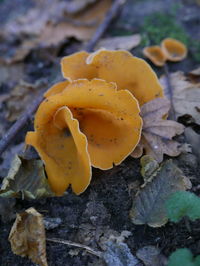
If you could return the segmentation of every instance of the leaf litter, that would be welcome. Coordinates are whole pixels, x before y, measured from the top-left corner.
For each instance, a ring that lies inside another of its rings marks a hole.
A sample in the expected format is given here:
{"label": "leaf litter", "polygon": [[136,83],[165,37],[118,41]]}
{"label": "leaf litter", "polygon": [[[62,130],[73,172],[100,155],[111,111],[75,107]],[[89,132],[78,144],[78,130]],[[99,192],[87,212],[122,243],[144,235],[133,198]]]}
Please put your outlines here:
{"label": "leaf litter", "polygon": [[177,156],[181,153],[180,144],[176,141],[171,139],[175,136],[184,133],[184,126],[176,121],[169,120],[162,118],[169,112],[170,106],[170,102],[165,98],[157,98],[145,104],[141,108],[141,115],[143,120],[143,124],[141,140],[136,148],[132,153],[131,156],[135,158],[139,158],[142,154],[144,149],[146,154],[151,156],[159,162],[163,162],[163,155],[166,154],[170,156]]}
{"label": "leaf litter", "polygon": [[133,34],[135,35],[125,36],[118,36],[107,38],[102,39],[98,42],[96,47],[94,48],[97,49],[104,48],[110,50],[114,50],[121,49],[130,50],[136,47],[140,44],[141,40],[141,38],[140,34]]}
{"label": "leaf litter", "polygon": [[[170,197],[171,194],[177,191],[182,190],[191,189],[191,183],[189,179],[183,175],[183,173],[170,159],[160,165],[160,167],[153,172],[153,176],[151,182],[148,183],[136,194],[130,214],[131,219],[134,224],[147,224],[152,227],[159,227],[165,224],[168,220],[165,204],[166,200]],[[145,167],[145,165],[142,166]]]}
{"label": "leaf litter", "polygon": [[[175,113],[176,117],[177,118],[186,114],[192,116],[195,120],[197,124],[200,124],[200,82],[194,83],[191,79],[186,77],[183,72],[179,71],[170,74],[170,78],[173,89],[172,94],[172,100]],[[165,76],[160,77],[160,81],[164,88],[164,91],[166,88],[166,80]],[[198,76],[197,74],[199,70],[197,71],[192,71],[193,77],[195,72],[197,77]],[[168,96],[167,93],[166,96]]]}
{"label": "leaf litter", "polygon": [[44,197],[50,197],[55,195],[51,190],[44,172],[43,162],[40,160],[26,160],[21,158],[16,155],[14,158],[7,176],[3,180],[2,186],[0,190],[0,197],[4,197],[8,198],[15,197],[20,197],[23,199],[34,199]]}
{"label": "leaf litter", "polygon": [[[90,39],[94,33],[97,27],[102,21],[107,11],[110,7],[112,2],[109,0],[96,1],[92,0],[78,1],[79,0],[69,2],[64,0],[60,1],[46,0],[44,1],[35,1],[35,5],[27,11],[27,13],[22,16],[20,15],[6,23],[2,28],[0,33],[0,37],[7,42],[6,47],[4,44],[4,52],[1,56],[0,61],[9,64],[18,62],[22,60],[34,49],[47,48],[53,46],[57,47],[69,38],[73,37],[81,41],[86,41]],[[19,44],[13,47],[12,42],[14,44],[17,39]],[[47,12],[43,12],[44,9]],[[75,7],[76,4],[76,11]]]}
{"label": "leaf litter", "polygon": [[9,236],[9,240],[11,244],[11,248],[14,253],[23,257],[28,256],[33,262],[42,266],[47,266],[46,251],[46,243],[45,230],[43,220],[43,216],[33,208],[28,208],[25,212],[18,214],[10,232]]}

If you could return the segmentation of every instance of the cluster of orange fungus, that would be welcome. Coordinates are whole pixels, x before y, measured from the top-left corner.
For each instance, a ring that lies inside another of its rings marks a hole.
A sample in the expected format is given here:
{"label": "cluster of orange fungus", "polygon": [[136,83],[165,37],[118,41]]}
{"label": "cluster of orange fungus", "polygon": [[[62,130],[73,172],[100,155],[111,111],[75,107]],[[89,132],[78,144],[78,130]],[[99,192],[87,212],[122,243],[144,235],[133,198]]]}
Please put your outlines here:
{"label": "cluster of orange fungus", "polygon": [[91,166],[105,170],[119,164],[134,150],[140,139],[142,127],[142,120],[139,114],[140,110],[139,106],[157,97],[163,97],[163,92],[156,76],[147,63],[143,60],[132,56],[129,52],[123,51],[112,51],[100,50],[92,54],[84,52],[80,52],[63,58],[61,63],[63,75],[67,80],[56,84],[45,93],[45,99],[40,105],[35,115],[34,128],[35,132],[28,132],[26,138],[26,144],[32,145],[38,152],[44,163],[50,185],[53,191],[58,195],[62,195],[69,185],[76,194],[82,193],[91,181]]}
{"label": "cluster of orange fungus", "polygon": [[177,40],[170,38],[166,38],[161,42],[161,46],[156,45],[154,46],[145,47],[143,50],[143,54],[157,66],[163,66],[166,62],[168,60],[173,62],[177,62],[183,60],[187,55],[187,47],[181,42]]}
{"label": "cluster of orange fungus", "polygon": [[77,195],[84,191],[90,183],[91,175],[91,166],[103,169],[108,169],[120,163],[132,152],[140,139],[142,125],[142,121],[139,115],[139,107],[136,99],[127,90],[121,90],[117,91],[114,83],[110,83],[97,79],[90,80],[80,79],[65,84],[59,83],[49,90],[46,94],[46,98],[39,107],[35,117],[34,128],[35,132],[28,132],[26,139],[26,143],[35,147],[44,162],[50,185],[57,195],[62,195],[70,183],[73,190]]}

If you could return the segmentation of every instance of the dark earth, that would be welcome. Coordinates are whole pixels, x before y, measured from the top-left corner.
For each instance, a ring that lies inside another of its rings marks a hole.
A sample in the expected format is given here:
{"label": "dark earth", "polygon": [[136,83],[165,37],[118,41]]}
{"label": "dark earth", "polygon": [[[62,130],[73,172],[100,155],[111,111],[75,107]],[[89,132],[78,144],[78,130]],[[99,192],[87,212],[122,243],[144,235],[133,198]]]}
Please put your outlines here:
{"label": "dark earth", "polygon": [[[178,248],[188,247],[195,256],[200,253],[200,221],[192,222],[183,219],[177,224],[169,222],[161,228],[152,228],[146,225],[134,225],[131,221],[129,215],[133,200],[138,188],[143,182],[140,172],[140,165],[139,160],[128,158],[121,164],[108,171],[93,169],[93,179],[88,189],[78,197],[68,189],[65,196],[32,201],[18,199],[14,202],[7,200],[0,200],[0,254],[0,265],[5,266],[35,265],[29,260],[13,254],[8,239],[9,233],[14,221],[13,213],[20,212],[30,207],[34,207],[38,211],[43,214],[46,219],[55,218],[60,218],[57,227],[46,231],[46,237],[72,241],[78,243],[84,244],[96,250],[102,251],[105,247],[105,242],[113,235],[117,237],[124,231],[128,231],[132,233],[124,240],[134,256],[139,248],[150,245],[160,248],[162,254],[167,257]],[[141,57],[141,51],[146,43],[157,44],[154,39],[148,39],[147,33],[151,34],[151,25],[145,27],[145,20],[150,19],[159,25],[159,32],[155,33],[158,40],[163,38],[162,34],[165,33],[167,38],[173,32],[173,28],[169,29],[165,23],[155,19],[166,16],[169,20],[169,24],[175,23],[183,30],[177,38],[186,38],[191,45],[187,59],[179,63],[169,63],[170,72],[181,70],[187,73],[200,65],[200,42],[200,6],[197,1],[187,0],[178,1],[168,0],[163,1],[155,0],[128,0],[120,14],[110,26],[105,36],[126,35],[140,32],[144,37],[140,46],[132,50],[133,54]],[[61,57],[81,49],[82,43],[72,38],[66,41],[56,52],[54,61],[40,50],[33,51],[24,59],[26,81],[33,82],[38,79],[45,78],[49,83],[60,79],[58,63]],[[104,261],[93,255],[85,252],[85,250],[47,241],[47,260],[49,265],[74,265],[105,265]],[[200,174],[198,158],[193,154],[183,154],[176,158],[173,158],[173,162],[178,165],[185,175],[190,178],[193,185],[192,191],[200,196]],[[24,14],[32,5],[32,1],[20,0],[0,0],[0,23],[2,24],[11,19],[18,13]],[[0,173],[1,178],[5,177],[10,163],[9,157],[19,150],[18,145],[23,142],[26,131],[32,128],[32,120],[26,126],[20,133],[1,158]],[[0,133],[1,137],[12,124],[5,119],[5,106],[1,103],[0,123],[1,122]],[[13,88],[13,82],[0,83],[0,96]],[[163,71],[151,65],[159,76]]]}

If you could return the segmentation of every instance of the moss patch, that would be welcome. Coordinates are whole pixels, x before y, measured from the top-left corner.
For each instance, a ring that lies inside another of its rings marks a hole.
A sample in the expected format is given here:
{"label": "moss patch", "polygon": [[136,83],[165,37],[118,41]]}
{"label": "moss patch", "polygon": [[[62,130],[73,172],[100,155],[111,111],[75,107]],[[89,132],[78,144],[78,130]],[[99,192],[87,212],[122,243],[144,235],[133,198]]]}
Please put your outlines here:
{"label": "moss patch", "polygon": [[200,48],[199,41],[195,40],[190,37],[182,26],[176,22],[174,11],[169,14],[162,13],[158,12],[153,14],[149,16],[144,19],[144,22],[141,28],[142,39],[141,46],[142,47],[153,45],[159,45],[161,41],[165,38],[169,37],[174,38],[182,42],[188,47],[189,47],[191,54],[192,57],[195,61],[200,62]]}
{"label": "moss patch", "polygon": [[156,45],[160,43],[164,38],[169,37],[177,39],[188,45],[189,40],[188,36],[183,28],[175,21],[175,17],[173,15],[161,13],[155,13],[145,18],[143,26],[142,26],[141,30],[143,37],[142,44],[143,46]]}

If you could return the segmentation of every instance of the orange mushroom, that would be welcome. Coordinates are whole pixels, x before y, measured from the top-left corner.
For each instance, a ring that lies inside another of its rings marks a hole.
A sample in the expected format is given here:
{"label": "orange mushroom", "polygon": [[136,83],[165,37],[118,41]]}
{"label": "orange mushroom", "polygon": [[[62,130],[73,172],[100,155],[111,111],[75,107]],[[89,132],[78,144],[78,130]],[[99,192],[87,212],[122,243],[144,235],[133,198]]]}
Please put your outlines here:
{"label": "orange mushroom", "polygon": [[181,42],[177,40],[171,38],[167,38],[162,41],[161,46],[163,52],[168,60],[176,62],[176,61],[180,61],[184,59],[187,55],[187,47]]}
{"label": "orange mushroom", "polygon": [[143,54],[149,59],[157,66],[163,66],[165,63],[167,58],[166,57],[160,46],[154,45],[156,46],[150,46],[143,49]]}
{"label": "orange mushroom", "polygon": [[101,49],[94,53],[90,54],[83,52],[76,53],[72,55],[64,57],[61,62],[63,76],[69,80],[73,80],[84,77],[88,79],[97,78],[102,79],[108,82],[116,82],[118,90],[125,89],[130,91],[136,98],[139,102],[140,106],[149,101],[155,98],[163,96],[163,90],[155,74],[149,65],[143,60],[136,57],[132,56],[132,54],[124,50],[112,51]]}
{"label": "orange mushroom", "polygon": [[44,162],[49,181],[53,191],[58,195],[62,195],[70,183],[74,192],[78,195],[85,190],[90,183],[91,175],[91,165],[98,168],[105,169],[112,168],[114,164],[119,164],[134,150],[140,139],[142,124],[142,120],[139,115],[139,109],[138,102],[128,90],[117,90],[115,84],[98,79],[94,79],[90,81],[86,79],[81,79],[66,83],[60,83],[52,87],[46,94],[46,99],[40,105],[36,114],[34,124],[35,131],[27,134],[26,139],[26,143],[35,147]]}

